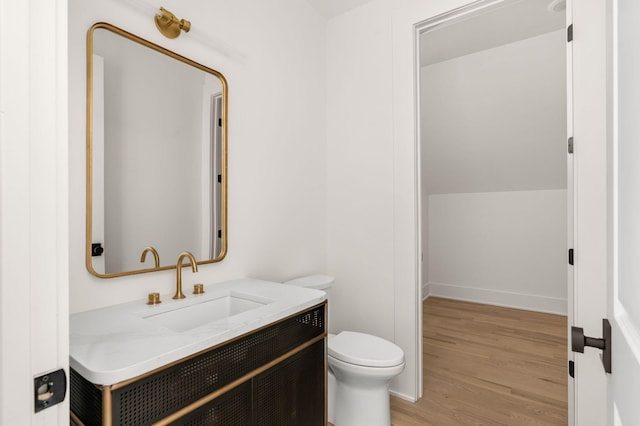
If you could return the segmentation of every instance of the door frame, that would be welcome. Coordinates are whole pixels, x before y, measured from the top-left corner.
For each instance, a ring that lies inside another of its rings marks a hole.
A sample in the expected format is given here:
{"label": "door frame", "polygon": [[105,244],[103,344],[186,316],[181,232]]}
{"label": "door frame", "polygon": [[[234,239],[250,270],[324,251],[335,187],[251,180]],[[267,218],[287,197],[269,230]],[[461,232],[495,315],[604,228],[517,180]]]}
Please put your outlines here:
{"label": "door frame", "polygon": [[[610,30],[607,17],[610,0],[567,0],[567,8],[570,13],[573,27],[572,56],[572,111],[570,117],[574,142],[573,166],[574,172],[574,227],[574,255],[573,316],[568,318],[569,328],[573,325],[584,328],[585,335],[598,337],[602,335],[602,319],[607,317],[607,282],[609,274],[609,257],[610,199],[609,180],[611,171],[608,134],[609,94]],[[607,385],[608,377],[604,370],[597,350],[585,350],[584,354],[573,354],[575,375],[573,389],[573,424],[607,424]]]}
{"label": "door frame", "polygon": [[[416,179],[415,183],[416,189],[416,210],[418,243],[417,254],[417,286],[419,290],[418,305],[418,316],[417,333],[419,340],[420,355],[418,359],[418,369],[420,373],[416,379],[420,398],[423,392],[423,359],[422,352],[423,320],[423,302],[425,298],[424,291],[423,263],[428,261],[428,255],[424,256],[425,249],[422,245],[422,238],[424,227],[428,226],[422,222],[423,214],[422,175],[421,148],[421,125],[420,121],[421,73],[420,55],[421,35],[425,32],[451,21],[460,19],[467,15],[476,13],[503,3],[513,2],[518,0],[478,0],[425,19],[413,25],[414,51],[414,74],[415,96],[414,103],[415,125],[415,161]],[[571,227],[573,216],[567,214],[567,230]],[[568,301],[567,310],[572,306],[572,301]],[[571,276],[568,283],[568,288],[572,286]],[[566,207],[569,213],[569,202]],[[567,169],[567,179],[570,177]],[[569,392],[572,394],[573,388]],[[567,104],[570,98],[568,96]],[[569,197],[570,191],[567,191]]]}
{"label": "door frame", "polygon": [[[570,134],[574,136],[577,153],[570,159],[574,178],[572,187],[573,211],[568,220],[573,219],[573,235],[567,236],[576,253],[576,264],[568,273],[569,290],[568,297],[574,300],[568,303],[568,325],[580,324],[588,335],[599,335],[602,321],[606,314],[607,232],[607,199],[606,82],[606,18],[601,0],[581,0],[576,8],[572,0],[567,0],[567,18],[574,26],[575,37],[572,43],[572,56],[569,83],[571,97],[568,101]],[[418,397],[422,396],[422,351],[421,322],[422,293],[420,241],[416,237],[420,231],[419,132],[417,42],[418,31],[425,22],[459,9],[496,4],[503,0],[457,1],[435,1],[427,5],[417,5],[399,10],[394,15],[393,29],[394,121],[394,199],[396,232],[395,243],[396,313],[401,291],[405,290],[401,284],[408,276],[401,273],[413,272],[416,309],[415,349],[418,362],[415,384]],[[588,353],[580,356],[575,365],[580,379],[569,382],[569,424],[580,424],[581,418],[601,424],[600,419],[606,418],[606,397],[602,398],[602,384],[606,377],[597,371],[602,368],[597,354]],[[412,238],[407,233],[407,227],[398,224],[399,219],[413,217]],[[406,254],[413,254],[409,262],[398,259]],[[413,192],[413,199],[407,202],[407,191],[403,186]],[[400,324],[400,316],[396,314],[396,324]],[[407,170],[410,163],[414,166],[412,170]],[[574,416],[579,411],[580,419]],[[595,92],[590,88],[597,85]]]}

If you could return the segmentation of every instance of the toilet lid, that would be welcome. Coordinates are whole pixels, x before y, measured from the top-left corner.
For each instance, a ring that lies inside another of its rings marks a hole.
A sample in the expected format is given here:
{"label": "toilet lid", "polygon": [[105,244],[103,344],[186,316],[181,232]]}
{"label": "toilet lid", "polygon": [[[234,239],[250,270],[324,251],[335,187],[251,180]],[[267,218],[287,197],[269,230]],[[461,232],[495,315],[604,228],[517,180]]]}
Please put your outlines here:
{"label": "toilet lid", "polygon": [[387,367],[401,365],[404,361],[404,355],[402,349],[396,345],[382,338],[357,332],[343,331],[329,340],[328,347],[328,355],[344,362],[363,366],[378,367]]}

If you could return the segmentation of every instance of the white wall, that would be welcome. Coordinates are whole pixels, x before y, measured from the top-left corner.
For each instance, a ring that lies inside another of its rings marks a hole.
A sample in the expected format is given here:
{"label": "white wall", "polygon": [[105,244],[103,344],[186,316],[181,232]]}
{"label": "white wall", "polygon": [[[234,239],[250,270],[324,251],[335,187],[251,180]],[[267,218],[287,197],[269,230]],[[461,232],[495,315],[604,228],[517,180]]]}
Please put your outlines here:
{"label": "white wall", "polygon": [[[307,273],[326,271],[325,218],[325,22],[307,3],[294,0],[268,2],[245,0],[231,2],[175,1],[155,1],[180,17],[192,20],[192,32],[175,40],[166,39],[157,32],[152,17],[115,0],[93,1],[72,0],[69,5],[70,161],[70,311],[74,312],[144,298],[148,292],[172,293],[175,282],[175,271],[167,271],[121,278],[99,279],[90,275],[84,266],[85,222],[85,54],[86,32],[98,20],[111,23],[221,72],[228,79],[229,88],[229,244],[227,257],[219,264],[203,265],[197,275],[198,282],[213,283],[244,276],[283,280]],[[236,55],[229,56],[197,41],[197,37],[210,39]],[[183,275],[186,286],[196,279],[186,269]]]}
{"label": "white wall", "polygon": [[393,182],[390,178],[393,168],[392,128],[384,123],[390,116],[392,89],[390,84],[391,66],[389,55],[391,50],[391,30],[387,7],[375,7],[376,2],[353,10],[328,21],[327,57],[328,125],[327,177],[328,251],[329,272],[337,277],[332,293],[333,309],[331,313],[332,329],[338,331],[346,328],[375,334],[394,341],[393,294],[392,244],[393,232]]}
{"label": "white wall", "polygon": [[329,20],[327,26],[327,233],[328,272],[338,277],[332,293],[332,329],[336,331],[348,328],[375,334],[395,342],[405,351],[406,370],[391,384],[392,391],[413,400],[421,395],[421,352],[419,322],[420,313],[417,254],[416,167],[413,112],[414,88],[413,25],[424,19],[462,5],[465,1],[376,0]]}
{"label": "white wall", "polygon": [[538,190],[483,193],[430,195],[429,201],[429,290],[431,295],[534,310],[567,314],[566,255],[566,190]]}
{"label": "white wall", "polygon": [[[392,99],[391,74],[392,31],[390,17],[394,4],[377,1],[352,10],[327,22],[327,205],[328,227],[327,231],[328,272],[337,278],[332,290],[331,329],[335,332],[347,329],[374,334],[400,344],[407,353],[409,363],[411,354],[395,335],[393,256],[393,138],[390,120]],[[414,374],[415,369],[407,368],[404,375]],[[400,390],[410,395],[410,391]]]}
{"label": "white wall", "polygon": [[565,30],[560,30],[427,66],[421,69],[421,84],[422,190],[429,194],[439,193],[515,191],[566,188],[566,103]]}

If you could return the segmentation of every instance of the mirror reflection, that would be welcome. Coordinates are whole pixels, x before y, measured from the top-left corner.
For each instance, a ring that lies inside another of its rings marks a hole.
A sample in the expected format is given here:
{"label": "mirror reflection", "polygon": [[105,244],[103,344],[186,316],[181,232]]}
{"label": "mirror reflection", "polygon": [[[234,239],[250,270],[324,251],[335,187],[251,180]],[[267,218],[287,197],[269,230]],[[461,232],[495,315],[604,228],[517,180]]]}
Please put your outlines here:
{"label": "mirror reflection", "polygon": [[226,120],[227,88],[225,78],[219,73],[108,24],[96,24],[90,29],[88,39],[88,56],[87,227],[87,266],[90,272],[103,278],[173,268],[179,253],[186,250],[194,254],[199,264],[220,261],[226,253]]}

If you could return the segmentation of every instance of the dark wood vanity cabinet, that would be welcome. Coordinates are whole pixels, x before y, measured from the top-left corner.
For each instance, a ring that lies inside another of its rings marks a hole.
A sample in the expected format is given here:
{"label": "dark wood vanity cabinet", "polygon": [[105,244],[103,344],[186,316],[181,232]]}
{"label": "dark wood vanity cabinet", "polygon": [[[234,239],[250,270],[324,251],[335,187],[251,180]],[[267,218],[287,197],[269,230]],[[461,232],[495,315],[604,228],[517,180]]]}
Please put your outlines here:
{"label": "dark wood vanity cabinet", "polygon": [[96,386],[71,369],[71,409],[74,422],[90,426],[97,425],[226,425],[326,425],[326,386],[327,380],[325,303],[304,311],[135,379],[108,386]]}
{"label": "dark wood vanity cabinet", "polygon": [[324,356],[325,346],[323,341],[319,341],[305,350],[267,371],[254,379],[254,404],[256,416],[254,424],[279,426],[283,424],[300,425],[325,425],[325,385],[317,386],[317,383],[323,383],[325,379],[324,371],[320,371],[316,366],[324,363]]}

